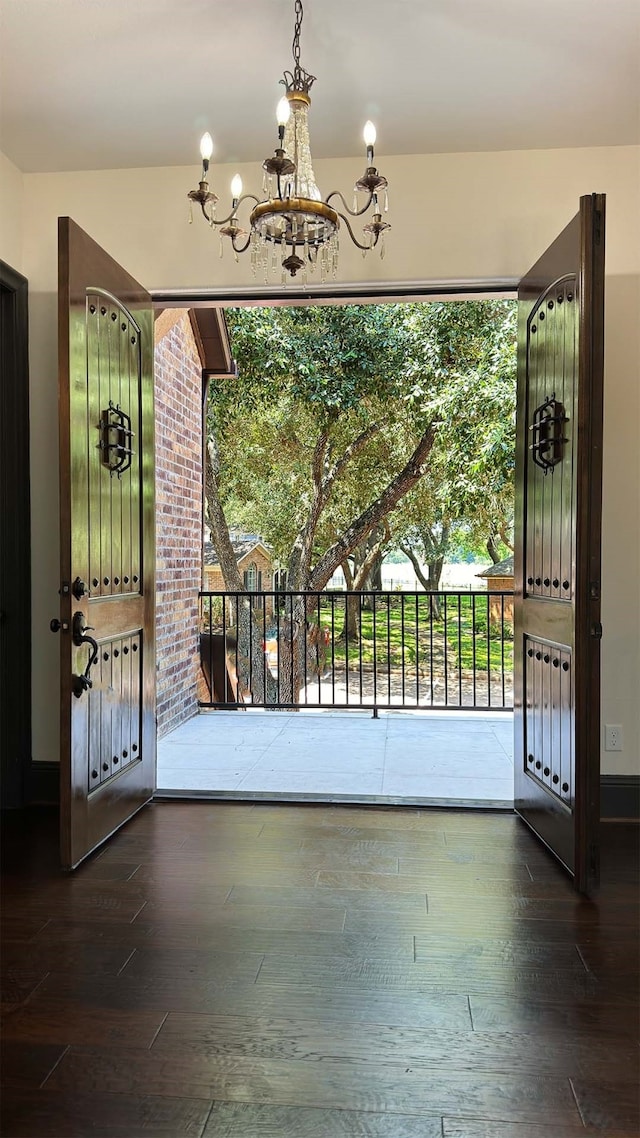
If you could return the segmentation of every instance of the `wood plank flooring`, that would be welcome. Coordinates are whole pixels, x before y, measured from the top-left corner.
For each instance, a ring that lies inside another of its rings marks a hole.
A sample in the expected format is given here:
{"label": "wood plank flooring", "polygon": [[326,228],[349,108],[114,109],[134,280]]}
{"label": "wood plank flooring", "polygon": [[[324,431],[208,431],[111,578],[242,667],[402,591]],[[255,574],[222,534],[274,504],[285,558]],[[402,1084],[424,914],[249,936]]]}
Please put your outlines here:
{"label": "wood plank flooring", "polygon": [[639,1138],[640,975],[638,827],[622,824],[603,826],[603,887],[596,902],[581,900],[555,864],[514,815],[431,810],[159,802],[147,808],[72,876],[57,870],[57,819],[45,810],[6,818],[4,826],[2,980],[2,1138],[516,1138]]}

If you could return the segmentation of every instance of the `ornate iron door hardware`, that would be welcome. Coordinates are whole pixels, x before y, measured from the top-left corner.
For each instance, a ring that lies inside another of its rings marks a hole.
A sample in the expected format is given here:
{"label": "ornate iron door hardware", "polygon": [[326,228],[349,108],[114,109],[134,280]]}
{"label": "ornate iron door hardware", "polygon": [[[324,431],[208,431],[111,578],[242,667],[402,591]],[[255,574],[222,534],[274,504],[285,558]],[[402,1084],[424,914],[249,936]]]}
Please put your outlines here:
{"label": "ornate iron door hardware", "polygon": [[83,596],[88,595],[88,591],[85,582],[80,577],[76,577],[72,586],[72,591],[73,595],[77,600],[81,600]]}
{"label": "ornate iron door hardware", "polygon": [[563,425],[568,421],[563,404],[555,399],[554,394],[534,411],[532,424],[529,429],[532,434],[533,440],[529,447],[532,454],[533,462],[541,468],[545,474],[562,460],[563,445],[568,441],[563,435]]}
{"label": "ornate iron door hardware", "polygon": [[72,674],[72,690],[75,697],[80,698],[83,693],[93,686],[89,677],[91,668],[98,658],[99,650],[97,642],[87,634],[91,627],[85,624],[84,615],[81,611],[77,611],[73,617],[72,634],[73,644],[79,647],[87,643],[92,650],[84,672],[80,675]]}
{"label": "ornate iron door hardware", "polygon": [[101,434],[99,446],[102,451],[102,461],[109,468],[111,475],[116,474],[120,478],[122,474],[131,467],[131,462],[134,451],[131,445],[134,435],[131,426],[131,420],[130,416],[110,400],[108,408],[102,411],[98,428]]}

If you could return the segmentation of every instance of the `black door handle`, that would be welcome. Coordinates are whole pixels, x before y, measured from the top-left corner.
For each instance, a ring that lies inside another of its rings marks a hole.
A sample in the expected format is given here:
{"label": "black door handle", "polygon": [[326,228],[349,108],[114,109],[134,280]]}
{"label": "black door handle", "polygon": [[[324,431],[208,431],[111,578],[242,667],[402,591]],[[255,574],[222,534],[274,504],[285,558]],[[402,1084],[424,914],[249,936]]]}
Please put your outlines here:
{"label": "black door handle", "polygon": [[90,670],[98,658],[99,648],[96,640],[88,635],[89,631],[94,629],[85,624],[84,614],[78,610],[73,617],[72,634],[73,644],[79,647],[85,644],[89,645],[91,650],[90,656],[84,671],[81,675],[72,675],[72,690],[77,699],[87,690],[93,686],[90,677]]}

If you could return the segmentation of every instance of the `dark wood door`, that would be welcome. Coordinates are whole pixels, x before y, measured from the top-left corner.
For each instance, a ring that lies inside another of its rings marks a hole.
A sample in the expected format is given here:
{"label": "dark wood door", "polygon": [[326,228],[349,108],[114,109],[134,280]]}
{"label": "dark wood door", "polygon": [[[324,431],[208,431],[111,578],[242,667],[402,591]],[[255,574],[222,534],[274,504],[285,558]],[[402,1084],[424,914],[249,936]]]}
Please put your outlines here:
{"label": "dark wood door", "polygon": [[594,195],[581,198],[580,211],[521,282],[519,292],[518,429],[516,490],[515,635],[515,808],[574,878],[577,889],[588,894],[597,884],[599,868],[598,846],[600,755],[600,586],[605,196]]}
{"label": "dark wood door", "polygon": [[61,533],[61,855],[64,866],[72,868],[150,799],[155,783],[154,527],[153,325],[151,301],[146,291],[68,217],[59,219],[59,350]]}

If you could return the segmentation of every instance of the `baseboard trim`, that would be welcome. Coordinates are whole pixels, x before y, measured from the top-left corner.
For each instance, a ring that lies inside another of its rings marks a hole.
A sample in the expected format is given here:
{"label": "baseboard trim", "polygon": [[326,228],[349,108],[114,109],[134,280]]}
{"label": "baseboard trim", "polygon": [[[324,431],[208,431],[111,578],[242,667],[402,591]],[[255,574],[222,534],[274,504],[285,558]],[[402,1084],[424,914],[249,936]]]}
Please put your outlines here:
{"label": "baseboard trim", "polygon": [[59,763],[51,761],[44,761],[40,762],[32,762],[30,769],[28,805],[54,805],[59,803],[60,797],[60,768]]}
{"label": "baseboard trim", "polygon": [[629,819],[640,820],[640,775],[601,775],[601,819]]}

